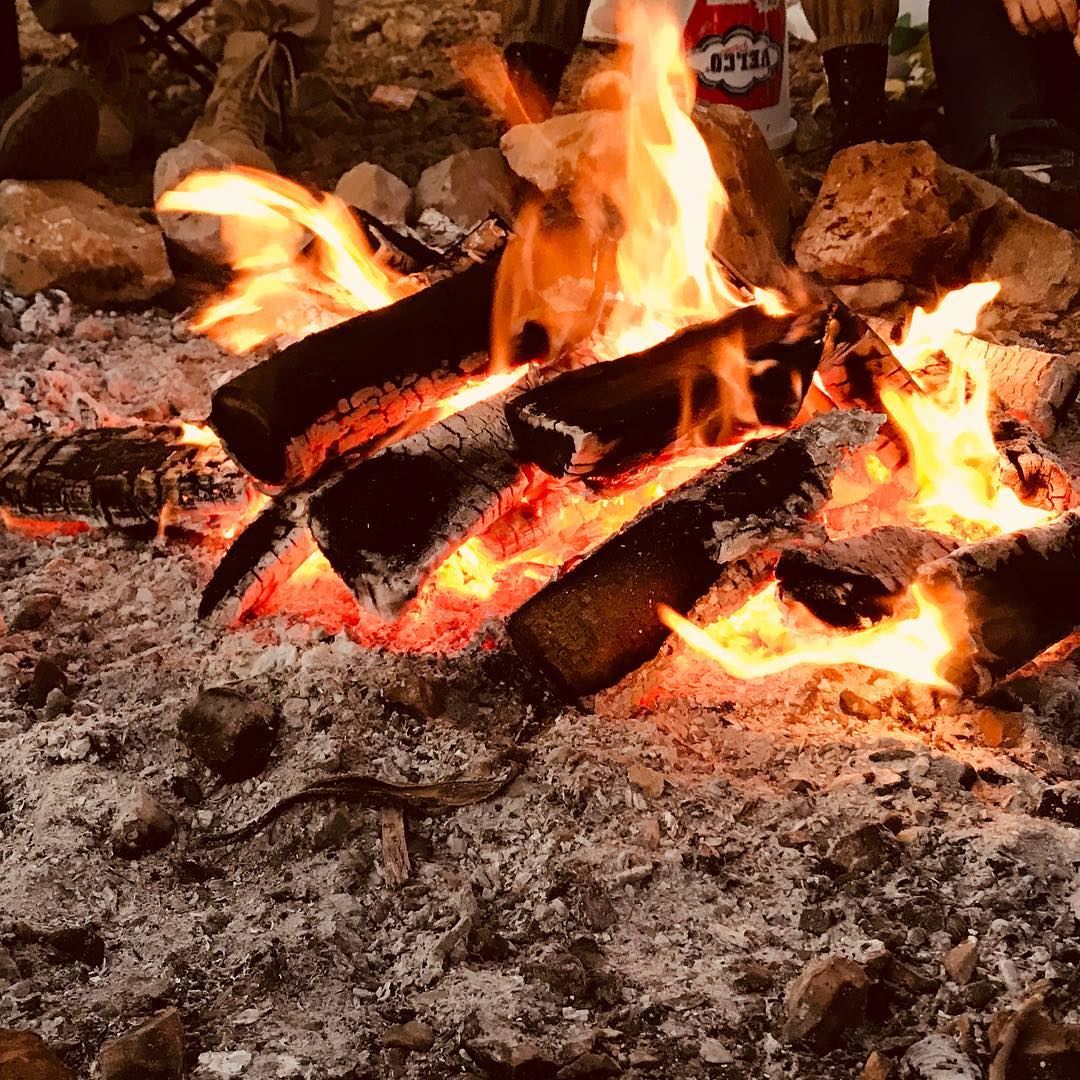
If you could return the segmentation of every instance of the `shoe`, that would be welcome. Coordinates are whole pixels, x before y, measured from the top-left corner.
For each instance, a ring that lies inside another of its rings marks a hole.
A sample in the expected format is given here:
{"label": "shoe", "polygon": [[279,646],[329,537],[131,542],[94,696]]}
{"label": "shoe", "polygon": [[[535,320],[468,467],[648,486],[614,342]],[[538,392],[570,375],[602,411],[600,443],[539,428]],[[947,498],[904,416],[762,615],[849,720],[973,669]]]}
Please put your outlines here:
{"label": "shoe", "polygon": [[884,133],[886,110],[885,84],[888,64],[888,45],[861,44],[834,48],[824,51],[823,58],[834,117],[834,139],[837,149],[879,139]]}
{"label": "shoe", "polygon": [[570,62],[570,56],[551,46],[532,42],[515,42],[505,47],[504,54],[509,77],[526,113],[534,120],[543,120],[550,116],[560,91],[562,79]]}
{"label": "shoe", "polygon": [[149,87],[147,60],[137,17],[130,16],[108,25],[88,27],[74,33],[77,45],[75,60],[92,82],[99,106],[99,128],[97,154],[99,160],[109,163],[124,162],[130,158],[134,142],[140,132],[137,118],[145,114]]}
{"label": "shoe", "polygon": [[990,167],[975,170],[975,174],[1002,188],[1028,211],[1068,229],[1080,229],[1080,134],[1053,121],[1046,121],[990,138]]}
{"label": "shoe", "polygon": [[98,133],[98,109],[90,86],[75,73],[50,68],[27,82],[19,91],[0,102],[0,178],[25,179],[57,179],[82,177],[93,159]]}

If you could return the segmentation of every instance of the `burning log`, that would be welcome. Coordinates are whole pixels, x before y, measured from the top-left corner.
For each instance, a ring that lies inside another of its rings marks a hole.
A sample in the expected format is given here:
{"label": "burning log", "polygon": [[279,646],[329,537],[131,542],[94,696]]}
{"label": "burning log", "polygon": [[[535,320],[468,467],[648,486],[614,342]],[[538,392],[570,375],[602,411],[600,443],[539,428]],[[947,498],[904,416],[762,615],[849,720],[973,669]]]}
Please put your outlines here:
{"label": "burning log", "polygon": [[567,373],[516,398],[507,409],[510,426],[525,458],[554,476],[582,476],[614,469],[635,456],[660,452],[682,433],[705,430],[710,441],[756,423],[785,426],[794,419],[821,358],[826,324],[825,312],[773,317],[750,305],[716,321],[688,328],[642,352]]}
{"label": "burning log", "polygon": [[416,595],[426,576],[462,543],[502,515],[522,494],[528,482],[516,458],[514,442],[503,411],[508,397],[504,394],[475,405],[384,449],[321,488],[310,501],[309,524],[316,541],[330,563],[364,606],[389,620]]}
{"label": "burning log", "polygon": [[768,524],[806,518],[818,512],[829,497],[831,480],[845,452],[864,444],[875,434],[881,419],[859,412],[836,411],[776,438],[752,442],[736,454],[684,484],[648,509],[563,577],[551,583],[510,617],[508,631],[519,656],[546,674],[564,697],[571,700],[607,687],[656,654],[669,632],[656,613],[661,602],[683,612],[693,606],[726,573],[761,550],[774,538]]}
{"label": "burning log", "polygon": [[1045,444],[1031,426],[1011,416],[1000,416],[993,426],[994,441],[1001,456],[1000,474],[1002,482],[1014,491],[1021,500],[1027,504],[1060,511],[1068,509],[1072,503],[1072,482],[1068,471],[1059,458]]}
{"label": "burning log", "polygon": [[309,477],[328,459],[371,441],[452,392],[485,369],[497,259],[438,281],[387,307],[371,311],[300,340],[220,387],[214,395],[209,421],[232,456],[258,480],[277,487]]}
{"label": "burning log", "polygon": [[918,579],[931,599],[942,609],[955,647],[943,675],[967,693],[985,693],[999,679],[1022,666],[1080,625],[1080,610],[1076,598],[1080,590],[1080,513],[1072,510],[1050,524],[1024,529],[958,549],[919,570]]}
{"label": "burning log", "polygon": [[218,447],[186,443],[179,428],[163,427],[89,429],[65,436],[44,435],[10,443],[0,449],[0,506],[14,516],[33,519],[81,521],[91,525],[123,529],[156,529],[163,523],[195,528],[211,526],[224,511],[239,511],[249,501],[248,481]]}
{"label": "burning log", "polygon": [[898,600],[906,593],[920,567],[949,553],[958,545],[951,539],[910,526],[883,526],[860,536],[841,540],[832,540],[818,548],[789,548],[782,553],[776,565],[776,573],[781,599],[800,602],[824,623],[841,628],[856,629],[868,622],[875,622],[896,611]]}

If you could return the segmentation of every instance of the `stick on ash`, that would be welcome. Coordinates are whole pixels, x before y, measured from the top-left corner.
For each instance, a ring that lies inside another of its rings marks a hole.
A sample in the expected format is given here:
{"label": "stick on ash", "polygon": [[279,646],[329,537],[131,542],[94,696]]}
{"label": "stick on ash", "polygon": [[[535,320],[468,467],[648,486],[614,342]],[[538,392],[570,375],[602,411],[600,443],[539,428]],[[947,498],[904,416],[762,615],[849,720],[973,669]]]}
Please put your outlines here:
{"label": "stick on ash", "polygon": [[[876,433],[881,418],[855,411],[830,413],[779,437],[750,443],[734,456],[707,470],[640,514],[633,522],[560,579],[554,581],[517,611],[507,625],[517,654],[547,675],[562,695],[571,700],[610,686],[657,653],[669,632],[656,614],[659,603],[686,612],[718,581],[732,560],[717,552],[717,527],[746,521],[747,534],[759,535],[761,522],[810,517],[828,500],[832,478],[846,452],[865,444]],[[725,549],[737,549],[727,529]]]}

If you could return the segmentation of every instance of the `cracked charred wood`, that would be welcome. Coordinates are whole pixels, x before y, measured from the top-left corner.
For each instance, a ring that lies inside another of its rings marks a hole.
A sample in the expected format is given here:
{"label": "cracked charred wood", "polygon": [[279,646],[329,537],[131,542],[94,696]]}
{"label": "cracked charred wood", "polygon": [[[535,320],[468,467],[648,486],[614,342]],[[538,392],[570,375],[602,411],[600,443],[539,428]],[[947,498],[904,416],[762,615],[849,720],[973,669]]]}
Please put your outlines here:
{"label": "cracked charred wood", "polygon": [[1003,483],[1014,491],[1021,501],[1034,506],[1061,511],[1068,509],[1072,504],[1072,482],[1068,471],[1062,462],[1042,440],[1030,425],[1008,415],[996,418],[993,427],[993,437],[1000,455],[1000,476]]}
{"label": "cracked charred wood", "polygon": [[581,476],[618,470],[631,458],[660,452],[682,434],[697,433],[711,442],[723,442],[737,431],[760,424],[786,426],[795,418],[821,358],[827,318],[824,311],[773,317],[750,305],[716,321],[690,327],[641,352],[564,374],[514,400],[508,407],[508,421],[524,457],[554,476]]}
{"label": "cracked charred wood", "polygon": [[1050,524],[1028,528],[963,547],[921,568],[917,578],[930,598],[941,608],[954,647],[941,674],[967,693],[985,694],[996,681],[1014,671],[1072,632],[1080,623],[1080,513],[1071,510]]}
{"label": "cracked charred wood", "polygon": [[507,394],[489,399],[421,430],[352,467],[317,491],[310,501],[308,521],[318,546],[363,606],[386,619],[394,618],[417,593],[427,576],[461,544],[501,516],[519,499],[527,485],[504,413]]}
{"label": "cracked charred wood", "polygon": [[192,529],[212,528],[223,513],[241,511],[250,499],[249,483],[220,448],[183,443],[181,431],[169,426],[136,428],[107,428],[87,430],[64,436],[42,435],[0,446],[0,508],[19,518],[80,521],[92,525],[128,530],[153,530],[162,525],[176,525]]}
{"label": "cracked charred wood", "polygon": [[831,481],[846,451],[862,446],[876,433],[881,418],[856,411],[834,411],[782,436],[749,443],[737,453],[674,490],[521,607],[507,623],[516,652],[527,663],[545,674],[563,697],[572,700],[610,686],[656,654],[670,633],[656,614],[659,603],[685,613],[712,588],[731,564],[753,555],[763,544],[761,524],[815,515],[829,498]]}
{"label": "cracked charred wood", "polygon": [[209,421],[231,455],[259,481],[276,487],[304,480],[331,458],[366,444],[408,420],[486,369],[492,299],[498,262],[494,259],[439,281],[384,308],[368,312],[296,342],[220,387],[214,394]]}
{"label": "cracked charred wood", "polygon": [[951,539],[913,527],[889,525],[849,539],[832,540],[817,548],[788,548],[779,557],[776,572],[781,598],[801,603],[823,622],[840,628],[855,629],[894,613],[920,567],[954,550],[957,545]]}

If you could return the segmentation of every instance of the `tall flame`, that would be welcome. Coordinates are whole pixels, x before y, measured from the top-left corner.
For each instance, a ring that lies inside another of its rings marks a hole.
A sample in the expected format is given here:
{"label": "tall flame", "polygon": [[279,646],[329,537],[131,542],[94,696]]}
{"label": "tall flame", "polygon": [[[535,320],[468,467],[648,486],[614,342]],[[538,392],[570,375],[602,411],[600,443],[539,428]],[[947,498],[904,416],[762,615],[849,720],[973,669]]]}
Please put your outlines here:
{"label": "tall flame", "polygon": [[210,302],[195,317],[193,329],[206,333],[232,352],[245,353],[272,339],[301,337],[359,313],[384,307],[412,290],[408,281],[380,262],[347,206],[332,194],[314,194],[298,184],[259,170],[240,167],[221,171],[201,171],[190,174],[177,187],[163,194],[157,204],[159,212],[193,213],[218,216],[221,220],[221,236],[234,277],[225,295]]}

